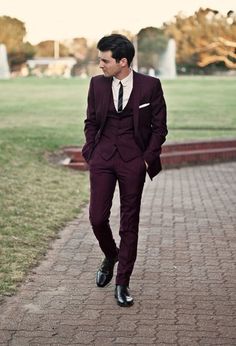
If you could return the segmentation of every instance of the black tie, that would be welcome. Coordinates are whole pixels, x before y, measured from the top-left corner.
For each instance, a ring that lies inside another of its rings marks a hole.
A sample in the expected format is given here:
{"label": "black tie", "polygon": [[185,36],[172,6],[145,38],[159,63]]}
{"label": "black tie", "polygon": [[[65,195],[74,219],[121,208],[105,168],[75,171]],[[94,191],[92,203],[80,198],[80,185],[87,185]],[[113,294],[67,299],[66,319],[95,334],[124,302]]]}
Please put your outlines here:
{"label": "black tie", "polygon": [[121,112],[123,108],[123,86],[121,82],[119,83],[120,85],[118,97],[118,112]]}

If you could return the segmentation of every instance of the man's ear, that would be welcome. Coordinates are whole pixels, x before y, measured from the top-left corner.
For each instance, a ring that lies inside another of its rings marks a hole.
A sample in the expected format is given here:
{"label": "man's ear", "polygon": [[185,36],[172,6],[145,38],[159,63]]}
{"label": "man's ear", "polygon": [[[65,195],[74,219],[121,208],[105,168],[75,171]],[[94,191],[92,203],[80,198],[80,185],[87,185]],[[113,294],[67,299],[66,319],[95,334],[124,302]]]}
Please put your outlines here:
{"label": "man's ear", "polygon": [[126,67],[128,64],[128,62],[126,58],[122,58],[120,61],[122,67]]}

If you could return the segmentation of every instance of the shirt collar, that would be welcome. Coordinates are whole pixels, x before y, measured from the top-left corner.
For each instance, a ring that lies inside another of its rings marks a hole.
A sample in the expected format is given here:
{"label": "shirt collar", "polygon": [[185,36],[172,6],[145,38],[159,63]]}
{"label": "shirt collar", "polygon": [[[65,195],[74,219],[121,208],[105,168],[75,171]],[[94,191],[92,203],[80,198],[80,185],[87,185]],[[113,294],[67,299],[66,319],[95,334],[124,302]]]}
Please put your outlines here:
{"label": "shirt collar", "polygon": [[117,78],[113,76],[113,80],[114,84],[118,86],[120,82],[121,81],[123,86],[127,86],[133,79],[133,70],[130,70],[130,72],[128,76],[121,80],[117,79]]}

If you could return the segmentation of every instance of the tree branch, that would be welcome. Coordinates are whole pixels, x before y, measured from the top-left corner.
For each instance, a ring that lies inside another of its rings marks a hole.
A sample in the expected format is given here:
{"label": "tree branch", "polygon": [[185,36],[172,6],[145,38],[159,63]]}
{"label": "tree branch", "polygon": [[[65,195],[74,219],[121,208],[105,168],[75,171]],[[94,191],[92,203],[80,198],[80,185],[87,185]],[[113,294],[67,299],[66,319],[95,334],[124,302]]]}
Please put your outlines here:
{"label": "tree branch", "polygon": [[236,42],[225,39],[223,37],[219,37],[218,40],[226,46],[234,48],[236,48]]}
{"label": "tree branch", "polygon": [[228,57],[222,56],[212,55],[214,56],[207,56],[202,58],[202,60],[197,63],[199,67],[204,67],[212,63],[220,62],[220,61],[224,62],[227,67],[231,69],[236,69],[236,63],[234,63],[227,58]]}

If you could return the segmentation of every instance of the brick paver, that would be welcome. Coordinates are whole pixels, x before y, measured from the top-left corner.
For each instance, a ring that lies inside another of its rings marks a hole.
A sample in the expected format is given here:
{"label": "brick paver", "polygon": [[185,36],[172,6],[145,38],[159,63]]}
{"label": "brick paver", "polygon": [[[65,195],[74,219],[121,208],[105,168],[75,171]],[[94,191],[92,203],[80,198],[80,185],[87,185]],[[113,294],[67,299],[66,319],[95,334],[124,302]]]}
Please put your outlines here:
{"label": "brick paver", "polygon": [[[209,166],[190,167],[165,171],[151,183],[147,177],[144,193],[141,216],[138,256],[130,287],[136,303],[132,308],[121,308],[117,306],[113,295],[114,283],[103,289],[95,286],[95,272],[103,257],[98,247],[89,225],[87,209],[64,229],[43,262],[28,277],[26,282],[15,296],[7,299],[0,307],[0,345],[19,346],[54,345],[114,345],[118,346],[133,345],[151,345],[204,346],[213,345],[232,346],[236,344],[236,163],[229,163]],[[117,192],[113,207],[112,223],[116,231],[115,236],[118,240],[118,199]]]}

